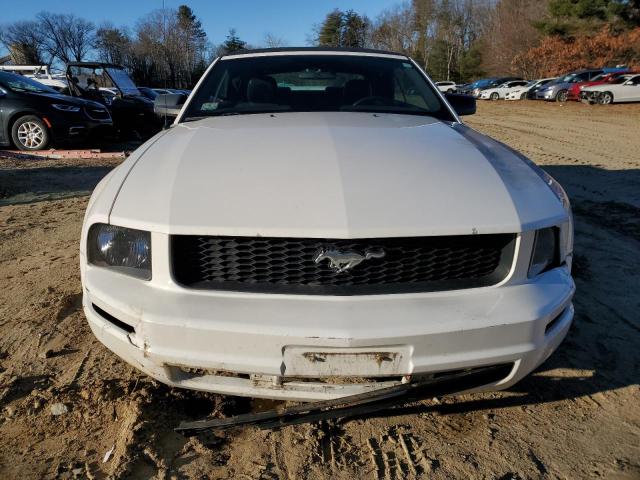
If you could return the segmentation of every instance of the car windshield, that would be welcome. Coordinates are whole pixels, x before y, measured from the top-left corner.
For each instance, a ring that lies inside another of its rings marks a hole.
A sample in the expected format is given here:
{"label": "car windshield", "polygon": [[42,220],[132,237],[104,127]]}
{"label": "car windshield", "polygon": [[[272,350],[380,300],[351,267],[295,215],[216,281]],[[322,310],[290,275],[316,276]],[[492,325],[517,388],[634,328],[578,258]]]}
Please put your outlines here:
{"label": "car windshield", "polygon": [[472,86],[475,88],[482,88],[491,84],[496,80],[490,79],[485,79],[483,80],[479,80],[473,83]]}
{"label": "car windshield", "polygon": [[633,77],[630,75],[623,75],[611,79],[609,83],[614,84],[621,84]]}
{"label": "car windshield", "polygon": [[577,74],[573,73],[575,74],[569,74],[565,76],[560,78],[557,82],[558,83],[569,83],[573,81]]}
{"label": "car windshield", "polygon": [[124,94],[131,95],[140,95],[139,91],[134,83],[125,71],[121,69],[109,67],[106,70],[114,82],[117,86]]}
{"label": "car windshield", "polygon": [[607,80],[611,75],[612,74],[607,73],[607,74],[602,73],[604,74],[600,74],[592,78],[591,81],[595,81],[594,82]]}
{"label": "car windshield", "polygon": [[32,79],[14,74],[1,72],[0,75],[0,85],[12,91],[17,92],[44,93],[58,93],[58,92]]}
{"label": "car windshield", "polygon": [[210,116],[276,112],[295,112],[340,111],[426,115],[453,121],[450,111],[419,70],[407,59],[360,55],[310,54],[288,54],[286,55],[242,56],[220,59],[205,78],[189,104],[183,117],[184,121]]}

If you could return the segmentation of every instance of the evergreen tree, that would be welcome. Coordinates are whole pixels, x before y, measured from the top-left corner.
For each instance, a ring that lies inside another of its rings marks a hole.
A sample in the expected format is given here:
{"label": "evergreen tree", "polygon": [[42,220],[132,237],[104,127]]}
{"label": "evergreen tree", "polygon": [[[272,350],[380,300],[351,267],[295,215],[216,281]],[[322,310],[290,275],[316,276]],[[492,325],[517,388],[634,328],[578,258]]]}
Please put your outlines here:
{"label": "evergreen tree", "polygon": [[334,47],[338,47],[342,46],[342,31],[344,23],[344,14],[339,9],[335,9],[327,15],[324,21],[321,25],[318,34],[317,43],[322,46]]}
{"label": "evergreen tree", "polygon": [[570,36],[576,34],[591,33],[607,25],[618,30],[640,25],[640,18],[638,14],[638,0],[550,0],[548,6],[549,17],[534,24],[545,34],[563,36]]}
{"label": "evergreen tree", "polygon": [[246,48],[246,42],[240,39],[237,34],[236,29],[230,29],[225,41],[222,46],[225,54],[228,54],[235,51],[241,50]]}
{"label": "evergreen tree", "polygon": [[367,34],[370,23],[367,17],[361,15],[352,10],[345,12],[335,9],[327,15],[319,28],[316,41],[317,45],[333,47],[362,48],[366,46],[367,40]]}
{"label": "evergreen tree", "polygon": [[369,25],[368,19],[352,10],[348,10],[343,16],[343,25],[341,39],[341,46],[351,48],[365,48],[367,32]]}

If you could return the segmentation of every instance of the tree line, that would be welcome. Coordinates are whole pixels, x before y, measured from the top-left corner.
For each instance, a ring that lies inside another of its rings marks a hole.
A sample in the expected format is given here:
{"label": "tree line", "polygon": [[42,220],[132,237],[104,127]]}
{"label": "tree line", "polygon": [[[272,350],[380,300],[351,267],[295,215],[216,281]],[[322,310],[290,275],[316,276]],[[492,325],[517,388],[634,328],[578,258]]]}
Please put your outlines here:
{"label": "tree line", "polygon": [[[175,9],[154,10],[139,20],[133,28],[119,27],[107,22],[96,27],[94,23],[71,14],[61,14],[46,12],[39,13],[34,21],[19,21],[0,27],[0,41],[9,52],[14,64],[61,66],[70,62],[93,60],[122,65],[129,71],[136,84],[143,85],[178,88],[191,88],[202,74],[209,63],[219,54],[246,48],[247,44],[231,29],[224,42],[215,46],[209,41],[200,21],[189,6],[182,5]],[[270,35],[266,40],[272,43],[282,41]]]}
{"label": "tree line", "polygon": [[[353,10],[334,9],[312,29],[309,44],[334,47],[373,48],[402,52],[413,58],[436,80],[468,81],[483,76],[513,74],[529,78],[558,74],[567,69],[614,64],[640,65],[640,0],[412,0],[387,9],[372,19]],[[16,64],[62,65],[74,61],[95,60],[123,65],[138,85],[191,88],[209,63],[218,55],[251,47],[231,28],[224,42],[216,46],[209,40],[201,22],[190,7],[182,5],[175,9],[154,10],[142,18],[131,28],[105,23],[99,25],[74,15],[42,12],[32,21],[20,21],[0,26],[0,40]],[[267,47],[287,46],[286,40],[273,34],[266,34],[262,44]]]}
{"label": "tree line", "polygon": [[640,33],[640,0],[412,0],[389,9],[372,19],[352,11],[333,10],[316,28],[313,39],[316,44],[337,47],[369,47],[405,53],[418,62],[434,79],[464,82],[483,76],[517,75],[529,78],[558,74],[571,69],[608,64],[640,65],[640,44],[636,41]]}

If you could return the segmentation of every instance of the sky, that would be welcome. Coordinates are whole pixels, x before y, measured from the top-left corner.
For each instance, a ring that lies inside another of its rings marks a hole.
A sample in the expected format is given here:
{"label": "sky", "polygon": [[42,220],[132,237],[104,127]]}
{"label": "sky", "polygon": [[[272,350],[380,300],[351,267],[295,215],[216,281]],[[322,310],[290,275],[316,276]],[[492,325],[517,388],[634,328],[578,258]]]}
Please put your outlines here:
{"label": "sky", "polygon": [[[223,41],[230,28],[235,28],[240,38],[252,45],[261,45],[267,32],[285,40],[291,46],[307,46],[307,39],[315,24],[321,22],[325,15],[336,7],[342,10],[352,9],[373,19],[382,11],[399,3],[399,0],[223,0],[164,0],[166,8],[176,8],[183,3],[189,5],[201,21],[210,41],[217,44]],[[154,9],[162,8],[163,0],[23,0],[16,3],[12,0],[0,0],[0,24],[21,20],[32,20],[38,12],[45,10],[55,13],[71,13],[92,21],[97,25],[107,21],[119,26],[133,27],[138,19]],[[19,4],[19,8],[6,8],[11,4]]]}

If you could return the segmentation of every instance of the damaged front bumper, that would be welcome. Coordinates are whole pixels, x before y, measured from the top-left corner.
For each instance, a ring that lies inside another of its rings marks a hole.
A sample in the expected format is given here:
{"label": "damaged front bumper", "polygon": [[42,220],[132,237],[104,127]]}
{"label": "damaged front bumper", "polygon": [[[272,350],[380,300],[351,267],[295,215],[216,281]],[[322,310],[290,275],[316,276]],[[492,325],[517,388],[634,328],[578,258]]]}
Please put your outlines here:
{"label": "damaged front bumper", "polygon": [[145,282],[87,264],[84,271],[84,310],[91,328],[98,339],[127,362],[160,381],[173,386],[227,394],[304,401],[325,400],[435,377],[441,373],[501,364],[512,364],[510,371],[504,378],[472,390],[490,390],[508,387],[521,379],[547,358],[565,337],[572,321],[574,284],[566,267],[556,268],[527,283],[445,292],[344,297],[238,293],[191,290],[176,285],[168,272],[154,266],[154,280]]}

